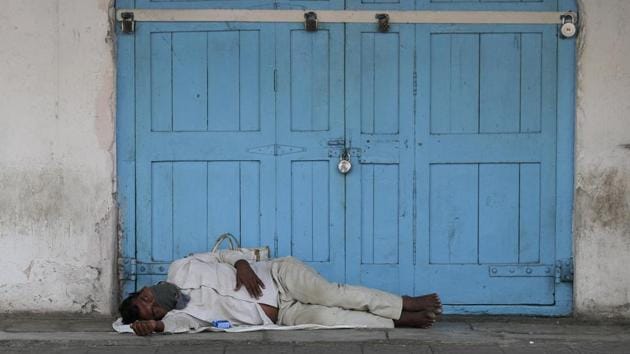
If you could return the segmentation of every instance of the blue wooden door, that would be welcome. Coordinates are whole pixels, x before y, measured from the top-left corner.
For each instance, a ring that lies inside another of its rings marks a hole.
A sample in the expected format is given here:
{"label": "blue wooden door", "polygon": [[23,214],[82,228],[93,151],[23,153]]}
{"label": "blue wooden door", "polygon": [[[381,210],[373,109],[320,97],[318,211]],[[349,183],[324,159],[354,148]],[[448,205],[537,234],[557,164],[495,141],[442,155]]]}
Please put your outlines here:
{"label": "blue wooden door", "polygon": [[416,44],[425,49],[417,53],[418,84],[415,150],[416,162],[416,193],[417,219],[416,288],[419,292],[440,289],[444,302],[451,305],[551,305],[555,303],[554,252],[555,233],[556,133],[557,40],[555,27],[550,26],[417,26]]}
{"label": "blue wooden door", "polygon": [[344,176],[339,173],[336,167],[344,136],[343,90],[344,86],[344,26],[340,24],[322,24],[317,32],[306,32],[303,24],[276,24],[277,134],[278,145],[284,147],[292,153],[278,154],[276,159],[277,177],[277,224],[278,256],[292,255],[304,261],[332,280],[343,282],[345,278],[344,206],[345,196]]}
{"label": "blue wooden door", "polygon": [[[321,24],[318,32],[306,32],[302,24],[270,23],[138,23],[132,39],[122,36],[119,43],[119,115],[134,123],[119,120],[119,172],[131,180],[119,184],[127,205],[125,233],[135,236],[123,251],[135,259],[135,282],[126,291],[163,279],[170,262],[189,253],[208,250],[217,235],[228,231],[238,236],[244,246],[270,245],[275,256],[294,255],[312,266],[329,279],[409,294],[439,291],[450,313],[508,313],[565,314],[570,311],[571,285],[558,282],[556,262],[571,255],[570,233],[573,41],[559,41],[555,25],[394,25],[384,34],[372,24]],[[572,0],[468,2],[427,0],[233,1],[166,1],[136,0],[136,6],[151,8],[274,8],[432,10],[510,10],[551,11],[575,9]],[[349,149],[353,167],[348,175],[339,174],[336,166],[343,148]]]}
{"label": "blue wooden door", "polygon": [[[557,180],[570,185],[570,179],[558,179],[558,158],[570,157],[570,153],[557,151],[558,139],[568,137],[557,130],[558,122],[571,121],[558,110],[558,42],[556,25],[394,25],[388,33],[378,33],[374,25],[347,24],[346,29],[346,139],[355,152],[356,167],[346,178],[346,213],[347,281],[399,293],[439,292],[450,313],[567,313],[570,309],[570,285],[557,282],[556,263],[559,255],[570,253],[566,246],[567,234],[561,232],[560,224],[568,225],[559,215]],[[433,1],[417,1],[416,8],[427,10],[559,10],[557,1],[530,2],[506,1],[499,3]],[[409,8],[409,2],[387,3],[350,2],[353,8]]]}
{"label": "blue wooden door", "polygon": [[343,175],[337,172],[336,165],[343,146],[344,132],[343,90],[344,80],[344,25],[322,25],[317,33],[307,33],[301,24],[274,24],[144,23],[139,25],[135,34],[136,121],[135,130],[136,160],[136,288],[163,279],[171,261],[191,253],[208,250],[217,236],[226,231],[236,235],[244,246],[269,245],[276,256],[295,255],[330,279],[345,282],[344,212],[345,188]]}
{"label": "blue wooden door", "polygon": [[217,236],[225,231],[238,235],[243,246],[273,245],[275,228],[274,221],[276,174],[275,148],[274,25],[251,24],[163,23],[148,23],[138,26],[136,34],[136,169],[137,287],[163,278],[169,262],[190,253],[208,250]]}
{"label": "blue wooden door", "polygon": [[397,293],[413,293],[413,223],[414,213],[413,186],[414,166],[414,87],[415,25],[393,25],[388,33],[380,33],[374,25],[346,25],[346,135],[356,167],[346,176],[347,192],[347,224],[346,239],[348,251],[347,262],[348,282],[358,283]]}

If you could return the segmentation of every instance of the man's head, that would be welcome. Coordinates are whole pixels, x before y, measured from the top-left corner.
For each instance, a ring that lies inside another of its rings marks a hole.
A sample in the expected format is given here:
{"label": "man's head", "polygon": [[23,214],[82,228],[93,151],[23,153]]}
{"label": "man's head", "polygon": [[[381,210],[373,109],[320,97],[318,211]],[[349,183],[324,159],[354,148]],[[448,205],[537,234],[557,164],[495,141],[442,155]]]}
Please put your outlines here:
{"label": "man's head", "polygon": [[168,310],[159,304],[156,298],[154,291],[151,287],[144,287],[138,292],[130,294],[120,305],[119,310],[124,324],[130,324],[138,320],[161,320],[166,314]]}
{"label": "man's head", "polygon": [[184,309],[191,297],[181,292],[176,285],[163,281],[150,287],[144,287],[138,293],[133,293],[122,302],[119,308],[124,324],[129,324],[139,320],[160,320],[170,311],[174,309]]}

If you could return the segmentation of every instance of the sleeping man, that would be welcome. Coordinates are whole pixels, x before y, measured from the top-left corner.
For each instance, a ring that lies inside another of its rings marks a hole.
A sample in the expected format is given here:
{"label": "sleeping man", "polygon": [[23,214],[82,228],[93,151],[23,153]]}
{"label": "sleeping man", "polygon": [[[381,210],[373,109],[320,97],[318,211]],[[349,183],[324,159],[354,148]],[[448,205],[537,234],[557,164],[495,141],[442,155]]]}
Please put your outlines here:
{"label": "sleeping man", "polygon": [[173,262],[169,268],[167,280],[132,294],[122,302],[119,309],[124,323],[129,324],[137,335],[145,336],[155,332],[182,333],[210,326],[210,322],[216,320],[228,320],[235,325],[261,325],[268,324],[289,325],[314,324],[330,326],[341,325],[376,328],[406,327],[429,328],[442,311],[441,302],[436,293],[417,297],[399,296],[378,290],[355,286],[331,283],[324,279],[314,270],[293,257],[285,257],[268,261],[256,262],[248,254],[238,251],[227,250],[216,253],[198,253]]}

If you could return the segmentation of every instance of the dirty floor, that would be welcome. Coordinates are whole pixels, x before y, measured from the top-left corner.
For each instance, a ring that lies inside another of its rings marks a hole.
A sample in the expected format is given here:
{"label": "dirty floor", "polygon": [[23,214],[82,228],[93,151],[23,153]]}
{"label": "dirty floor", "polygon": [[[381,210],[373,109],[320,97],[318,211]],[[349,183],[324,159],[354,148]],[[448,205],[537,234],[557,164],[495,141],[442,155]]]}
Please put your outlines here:
{"label": "dirty floor", "polygon": [[236,334],[220,333],[210,333],[171,335],[155,335],[145,338],[114,333],[111,329],[111,319],[104,317],[5,315],[0,321],[0,353],[227,353],[315,353],[322,354],[345,353],[577,353],[630,353],[630,322],[586,321],[570,318],[488,317],[466,317],[452,316],[446,317],[429,330],[404,329],[380,330],[330,330],[253,332]]}

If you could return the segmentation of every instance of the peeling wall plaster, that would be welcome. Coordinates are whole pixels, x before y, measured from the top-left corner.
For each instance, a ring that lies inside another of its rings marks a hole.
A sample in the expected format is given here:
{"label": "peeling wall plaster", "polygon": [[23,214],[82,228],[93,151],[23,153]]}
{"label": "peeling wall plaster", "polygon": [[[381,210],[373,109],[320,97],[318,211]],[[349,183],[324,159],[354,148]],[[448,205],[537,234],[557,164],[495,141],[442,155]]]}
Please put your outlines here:
{"label": "peeling wall plaster", "polygon": [[116,211],[113,197],[115,172],[114,87],[114,62],[113,43],[108,16],[113,0],[4,0],[0,14],[0,71],[2,93],[0,97],[0,245],[0,312],[90,312],[111,313],[116,292],[114,267],[116,244]]}

